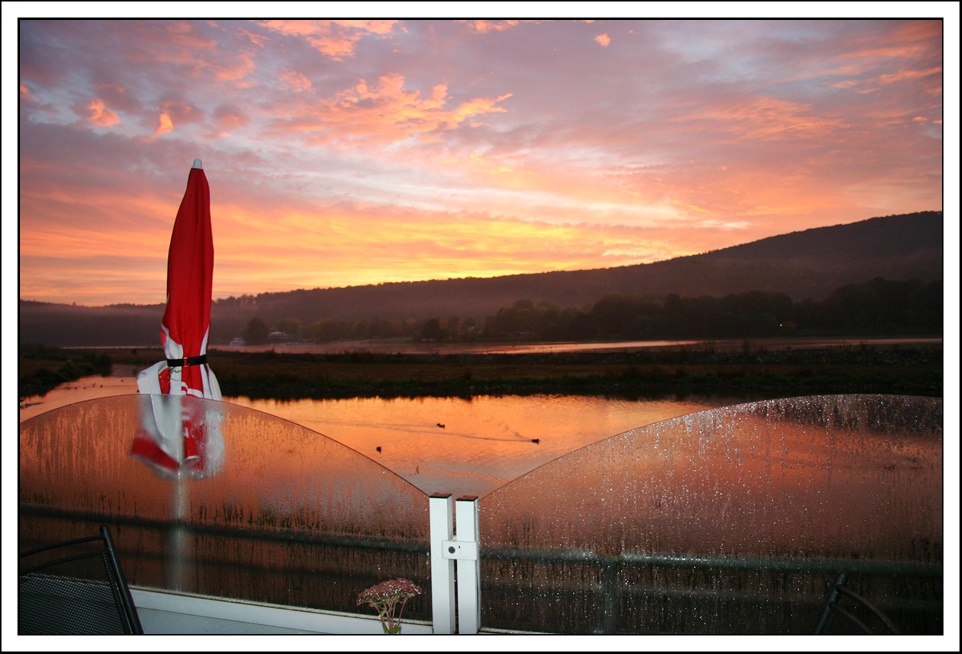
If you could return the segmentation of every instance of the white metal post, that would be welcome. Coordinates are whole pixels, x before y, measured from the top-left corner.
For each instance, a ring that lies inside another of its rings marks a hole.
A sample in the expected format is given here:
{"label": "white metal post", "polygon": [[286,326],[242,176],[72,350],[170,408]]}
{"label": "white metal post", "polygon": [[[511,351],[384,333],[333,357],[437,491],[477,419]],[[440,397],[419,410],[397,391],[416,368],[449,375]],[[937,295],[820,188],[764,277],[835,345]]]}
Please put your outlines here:
{"label": "white metal post", "polygon": [[430,526],[430,550],[433,630],[435,634],[454,634],[456,618],[455,601],[455,581],[454,560],[445,557],[444,543],[452,538],[454,532],[453,517],[453,499],[450,493],[435,493],[430,496],[429,512]]}
{"label": "white metal post", "polygon": [[458,628],[458,634],[477,634],[480,627],[480,570],[478,534],[478,498],[474,496],[460,496],[456,502],[456,539],[460,544],[460,555],[457,560]]}

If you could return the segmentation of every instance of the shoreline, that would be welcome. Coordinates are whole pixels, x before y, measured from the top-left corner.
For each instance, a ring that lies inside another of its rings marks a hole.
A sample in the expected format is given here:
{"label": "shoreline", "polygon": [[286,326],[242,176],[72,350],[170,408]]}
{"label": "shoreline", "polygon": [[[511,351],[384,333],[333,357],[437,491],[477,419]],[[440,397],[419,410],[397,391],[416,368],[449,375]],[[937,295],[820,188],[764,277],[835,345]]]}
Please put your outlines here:
{"label": "shoreline", "polygon": [[[211,348],[209,361],[224,394],[255,399],[337,399],[353,397],[467,397],[485,395],[567,394],[649,399],[685,396],[736,396],[752,400],[799,395],[861,393],[942,396],[943,390],[943,352],[941,338],[909,344],[906,339],[893,339],[881,344],[846,340],[844,345],[795,348],[740,347],[735,342],[724,348],[702,349],[683,347],[594,349],[589,351],[547,351],[508,353],[450,352],[407,353],[364,351],[338,352],[298,352],[276,347],[259,351],[223,351]],[[131,375],[160,359],[160,347],[151,349],[117,350],[108,353],[115,366],[129,366]]]}
{"label": "shoreline", "polygon": [[[608,353],[646,351],[675,351],[720,352],[821,349],[861,347],[943,347],[943,337],[817,337],[753,338],[705,340],[667,340],[595,342],[533,342],[525,341],[503,342],[418,342],[407,340],[356,340],[325,343],[283,342],[249,345],[214,344],[209,346],[208,352],[259,353],[274,351],[280,354],[351,354],[355,353],[398,354],[456,354],[460,355],[483,354],[538,354],[592,352]],[[159,344],[92,346],[57,346],[64,350],[105,351],[159,349]]]}
{"label": "shoreline", "polygon": [[[226,350],[211,347],[208,359],[225,395],[263,399],[337,399],[355,397],[467,397],[485,395],[569,394],[652,399],[685,396],[737,396],[752,400],[798,395],[863,393],[942,396],[944,391],[942,338],[813,339],[770,339],[688,342],[639,342],[568,344],[579,349],[563,349],[567,344],[517,344],[505,347],[486,345],[484,350],[444,349],[438,344],[382,344],[382,350],[343,350],[344,342],[325,351],[272,346]],[[58,385],[91,374],[111,374],[111,369],[131,378],[164,357],[160,345],[148,348],[20,348],[19,357],[19,397],[41,396]],[[411,345],[405,353],[399,345]]]}

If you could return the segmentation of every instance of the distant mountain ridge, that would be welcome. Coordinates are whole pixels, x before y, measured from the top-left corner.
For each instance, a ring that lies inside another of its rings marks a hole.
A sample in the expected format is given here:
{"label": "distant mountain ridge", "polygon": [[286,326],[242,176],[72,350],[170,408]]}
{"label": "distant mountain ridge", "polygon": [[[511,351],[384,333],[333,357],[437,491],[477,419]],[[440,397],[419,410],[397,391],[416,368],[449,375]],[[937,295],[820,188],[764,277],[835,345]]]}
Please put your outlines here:
{"label": "distant mountain ridge", "polygon": [[[251,318],[258,317],[269,325],[289,317],[308,323],[324,320],[467,318],[484,319],[521,298],[576,308],[589,307],[607,294],[630,294],[661,300],[670,293],[691,297],[707,295],[719,297],[756,290],[783,292],[796,301],[808,298],[821,300],[838,287],[880,277],[892,280],[917,279],[924,282],[943,279],[943,214],[931,211],[874,218],[854,223],[795,232],[710,252],[660,262],[604,269],[523,274],[491,278],[471,278],[397,283],[326,289],[298,290],[216,300],[213,306],[211,344],[224,343],[240,333]],[[20,341],[64,346],[141,345],[156,343],[163,305],[125,305],[95,308],[20,301]]]}

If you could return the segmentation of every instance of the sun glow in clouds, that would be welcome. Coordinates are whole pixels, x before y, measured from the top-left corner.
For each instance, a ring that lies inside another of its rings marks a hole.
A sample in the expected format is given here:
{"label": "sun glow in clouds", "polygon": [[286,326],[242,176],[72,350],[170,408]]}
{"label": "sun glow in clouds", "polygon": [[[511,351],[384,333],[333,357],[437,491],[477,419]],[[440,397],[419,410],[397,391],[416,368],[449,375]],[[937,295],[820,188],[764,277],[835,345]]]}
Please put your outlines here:
{"label": "sun glow in clouds", "polygon": [[942,22],[931,20],[865,21],[455,20],[217,20],[19,21],[20,298],[90,304],[162,302],[167,242],[192,159],[202,158],[210,184],[216,257],[214,297],[307,288],[607,267],[655,261],[727,247],[782,233],[900,213],[942,209]]}

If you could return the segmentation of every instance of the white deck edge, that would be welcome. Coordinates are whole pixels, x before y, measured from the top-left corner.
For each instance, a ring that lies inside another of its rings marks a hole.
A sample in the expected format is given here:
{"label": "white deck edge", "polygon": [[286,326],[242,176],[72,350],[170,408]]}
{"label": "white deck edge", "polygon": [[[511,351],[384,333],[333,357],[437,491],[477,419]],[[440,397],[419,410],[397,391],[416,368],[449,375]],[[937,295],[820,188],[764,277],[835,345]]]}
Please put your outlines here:
{"label": "white deck edge", "polygon": [[[131,592],[146,634],[194,634],[209,633],[232,634],[382,634],[383,630],[377,617],[276,605],[150,589],[132,587]],[[404,634],[433,634],[430,623],[404,620],[402,630]]]}

